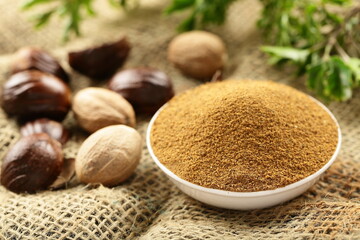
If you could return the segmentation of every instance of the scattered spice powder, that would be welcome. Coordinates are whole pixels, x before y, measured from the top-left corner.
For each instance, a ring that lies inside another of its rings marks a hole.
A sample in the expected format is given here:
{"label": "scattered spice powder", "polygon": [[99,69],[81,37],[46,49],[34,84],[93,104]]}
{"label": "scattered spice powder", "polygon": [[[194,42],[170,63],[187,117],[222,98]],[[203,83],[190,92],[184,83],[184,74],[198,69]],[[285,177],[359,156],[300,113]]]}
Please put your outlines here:
{"label": "scattered spice powder", "polygon": [[298,181],[312,174],[321,168],[329,160],[335,151],[338,139],[338,130],[336,124],[326,111],[306,95],[290,87],[273,82],[244,80],[240,81],[229,80],[221,82],[209,83],[188,91],[173,98],[159,115],[154,123],[151,135],[151,143],[155,154],[166,167],[181,178],[204,187],[239,192],[250,192],[276,189]]}

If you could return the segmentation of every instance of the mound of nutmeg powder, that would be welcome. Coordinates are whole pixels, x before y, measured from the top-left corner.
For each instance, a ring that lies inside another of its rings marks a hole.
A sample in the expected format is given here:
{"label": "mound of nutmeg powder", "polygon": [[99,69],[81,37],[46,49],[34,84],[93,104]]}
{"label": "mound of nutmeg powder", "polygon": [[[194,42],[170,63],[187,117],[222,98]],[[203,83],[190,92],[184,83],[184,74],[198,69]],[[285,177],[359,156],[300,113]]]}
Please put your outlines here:
{"label": "mound of nutmeg powder", "polygon": [[326,111],[306,95],[290,87],[275,82],[243,80],[239,81],[229,80],[227,81],[205,84],[174,97],[160,113],[154,123],[151,133],[151,143],[155,154],[166,167],[181,178],[204,187],[239,192],[250,192],[276,189],[298,181],[314,173],[330,160],[336,148],[338,140],[338,130],[336,124]]}

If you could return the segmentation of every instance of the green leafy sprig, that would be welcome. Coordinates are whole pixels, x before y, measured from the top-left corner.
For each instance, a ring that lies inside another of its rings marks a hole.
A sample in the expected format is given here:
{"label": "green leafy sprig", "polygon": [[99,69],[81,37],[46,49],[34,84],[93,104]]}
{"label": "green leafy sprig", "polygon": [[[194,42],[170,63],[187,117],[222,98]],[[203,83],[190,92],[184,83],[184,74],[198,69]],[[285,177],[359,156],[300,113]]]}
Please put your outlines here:
{"label": "green leafy sprig", "polygon": [[270,55],[270,63],[275,64],[281,64],[285,62],[290,62],[294,64],[298,67],[298,75],[307,75],[307,85],[310,89],[314,90],[316,94],[326,100],[334,100],[343,101],[352,97],[352,90],[360,85],[360,37],[359,33],[360,19],[360,5],[353,4],[351,0],[304,0],[300,1],[288,0],[279,1],[275,0],[263,0],[264,6],[262,17],[257,24],[262,28],[267,41],[276,46],[265,46],[261,49]]}
{"label": "green leafy sprig", "polygon": [[93,0],[26,0],[22,6],[22,10],[28,10],[41,5],[46,9],[41,13],[34,15],[33,19],[35,22],[35,27],[39,28],[43,26],[49,22],[52,17],[56,15],[61,18],[65,19],[66,24],[64,32],[64,40],[68,40],[71,34],[80,35],[80,24],[84,18],[84,15],[88,15],[92,16],[96,14],[92,6]]}
{"label": "green leafy sprig", "polygon": [[[38,28],[43,26],[49,22],[52,17],[59,17],[66,20],[66,25],[63,39],[68,40],[71,35],[79,36],[81,32],[80,29],[80,25],[86,15],[91,16],[95,15],[95,12],[92,6],[93,0],[26,0],[22,7],[23,10],[28,10],[40,6],[48,7],[39,14],[34,16],[35,26]],[[179,25],[178,30],[181,31],[186,31],[198,28],[203,28],[210,24],[221,24],[225,21],[227,9],[232,2],[237,0],[173,0],[163,12],[167,15],[183,11],[189,11],[189,16]],[[127,9],[130,0],[108,0],[110,5],[120,7]]]}
{"label": "green leafy sprig", "polygon": [[227,10],[231,3],[235,2],[237,0],[173,0],[169,7],[165,11],[166,15],[172,14],[176,12],[189,10],[190,12],[189,16],[179,25],[178,30],[181,31],[187,31],[199,28],[204,28],[206,25],[213,24],[221,25],[225,22]]}

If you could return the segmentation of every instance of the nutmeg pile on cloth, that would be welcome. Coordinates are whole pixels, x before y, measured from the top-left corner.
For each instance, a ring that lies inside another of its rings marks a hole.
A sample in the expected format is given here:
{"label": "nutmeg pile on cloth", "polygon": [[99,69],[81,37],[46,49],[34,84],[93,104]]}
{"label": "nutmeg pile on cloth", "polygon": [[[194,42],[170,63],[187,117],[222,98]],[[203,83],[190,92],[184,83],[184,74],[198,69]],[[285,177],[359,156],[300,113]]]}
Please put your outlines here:
{"label": "nutmeg pile on cloth", "polygon": [[[177,189],[156,166],[147,152],[144,137],[150,117],[137,117],[137,129],[143,136],[143,155],[134,175],[124,183],[112,188],[100,186],[88,186],[72,181],[65,190],[45,191],[35,194],[15,194],[0,186],[0,239],[241,239],[265,239],[320,238],[359,239],[360,235],[360,93],[358,89],[351,100],[343,103],[327,104],[338,120],[343,134],[343,144],[339,157],[318,183],[300,197],[278,206],[263,210],[243,211],[226,210],[207,206],[190,198]],[[74,93],[85,87],[92,86],[105,86],[105,82],[95,83],[69,69],[66,57],[68,51],[77,50],[117,39],[118,35],[126,35],[133,46],[132,51],[124,67],[150,66],[161,69],[172,77],[176,94],[202,83],[199,81],[184,77],[166,60],[166,48],[171,39],[176,35],[175,28],[182,19],[181,14],[167,17],[160,12],[169,1],[161,0],[143,1],[139,8],[126,15],[122,12],[109,7],[101,1],[97,1],[98,16],[85,22],[83,26],[83,36],[64,44],[61,41],[62,30],[57,21],[38,31],[34,31],[27,15],[19,11],[18,1],[10,1],[0,0],[0,83],[7,81],[9,68],[14,52],[24,46],[36,46],[44,48],[61,60],[63,65],[71,74],[70,86]],[[257,1],[243,0],[235,3],[230,9],[227,23],[222,27],[215,27],[210,30],[223,39],[228,49],[229,59],[223,77],[235,79],[268,79],[289,85],[307,93],[303,79],[296,79],[291,73],[291,69],[278,69],[268,66],[265,56],[258,50],[261,43],[261,36],[255,25],[262,7]],[[0,109],[0,162],[11,145],[19,139],[20,135],[19,127],[14,120],[8,118],[4,112]],[[73,132],[71,139],[66,143],[64,153],[67,158],[75,157],[79,147],[87,135],[76,123],[73,114],[69,114],[63,124]]]}

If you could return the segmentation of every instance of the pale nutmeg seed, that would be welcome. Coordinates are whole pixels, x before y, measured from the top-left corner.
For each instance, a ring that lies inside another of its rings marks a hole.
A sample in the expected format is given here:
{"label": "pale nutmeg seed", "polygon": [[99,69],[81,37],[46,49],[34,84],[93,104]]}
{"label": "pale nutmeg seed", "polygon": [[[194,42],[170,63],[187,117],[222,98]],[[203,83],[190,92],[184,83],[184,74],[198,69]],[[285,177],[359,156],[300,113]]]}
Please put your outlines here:
{"label": "pale nutmeg seed", "polygon": [[81,182],[88,183],[99,183],[108,186],[114,186],[126,180],[134,171],[138,164],[141,157],[142,143],[140,134],[134,129],[124,125],[114,125],[99,130],[91,135],[84,141],[79,150],[75,162],[75,169],[77,177]]}
{"label": "pale nutmeg seed", "polygon": [[91,133],[108,126],[122,124],[132,127],[136,126],[135,114],[131,105],[128,101],[118,94],[107,89],[93,87],[89,87],[78,92],[73,99],[73,110],[76,118],[80,126],[87,131]]}
{"label": "pale nutmeg seed", "polygon": [[217,35],[203,31],[191,31],[179,35],[170,42],[168,49],[168,60],[172,63],[183,73],[191,77],[203,80],[210,80],[216,72],[222,70],[227,60],[227,54],[225,45],[221,39]]}

